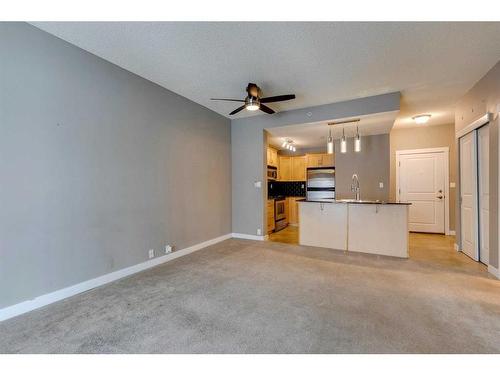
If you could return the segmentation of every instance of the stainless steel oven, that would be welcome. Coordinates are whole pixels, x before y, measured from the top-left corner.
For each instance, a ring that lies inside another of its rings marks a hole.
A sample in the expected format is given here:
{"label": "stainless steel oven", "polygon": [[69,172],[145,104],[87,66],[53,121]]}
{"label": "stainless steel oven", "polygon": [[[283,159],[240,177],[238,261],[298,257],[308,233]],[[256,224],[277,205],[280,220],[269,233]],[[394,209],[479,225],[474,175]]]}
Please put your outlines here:
{"label": "stainless steel oven", "polygon": [[279,197],[275,198],[275,231],[278,231],[285,228],[288,224],[288,223],[286,215],[286,198],[284,197]]}

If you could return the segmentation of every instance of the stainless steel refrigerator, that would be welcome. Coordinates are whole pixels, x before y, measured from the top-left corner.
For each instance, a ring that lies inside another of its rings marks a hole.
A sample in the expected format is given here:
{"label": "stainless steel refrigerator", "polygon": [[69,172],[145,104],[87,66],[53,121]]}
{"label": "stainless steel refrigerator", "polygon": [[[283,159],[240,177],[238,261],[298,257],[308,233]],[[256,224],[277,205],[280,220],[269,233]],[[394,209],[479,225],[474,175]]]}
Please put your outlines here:
{"label": "stainless steel refrigerator", "polygon": [[307,168],[307,189],[306,196],[307,200],[318,201],[329,201],[335,199],[335,167],[316,167],[314,168]]}

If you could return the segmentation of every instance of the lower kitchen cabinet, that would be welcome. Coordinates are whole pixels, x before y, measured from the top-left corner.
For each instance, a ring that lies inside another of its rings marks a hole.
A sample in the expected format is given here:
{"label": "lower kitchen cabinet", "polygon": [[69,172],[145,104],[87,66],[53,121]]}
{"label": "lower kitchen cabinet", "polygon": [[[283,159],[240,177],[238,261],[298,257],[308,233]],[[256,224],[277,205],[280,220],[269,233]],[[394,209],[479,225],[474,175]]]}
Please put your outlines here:
{"label": "lower kitchen cabinet", "polygon": [[292,225],[298,225],[299,223],[298,207],[298,203],[297,201],[301,199],[305,199],[302,197],[287,197],[288,209],[288,213],[287,217],[288,219],[288,223]]}

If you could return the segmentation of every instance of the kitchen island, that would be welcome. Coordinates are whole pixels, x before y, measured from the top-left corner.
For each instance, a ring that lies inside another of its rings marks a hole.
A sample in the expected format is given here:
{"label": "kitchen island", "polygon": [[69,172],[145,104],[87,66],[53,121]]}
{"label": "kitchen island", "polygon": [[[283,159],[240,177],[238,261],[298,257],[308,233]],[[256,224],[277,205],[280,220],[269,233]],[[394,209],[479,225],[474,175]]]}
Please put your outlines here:
{"label": "kitchen island", "polygon": [[408,203],[352,200],[325,200],[319,201],[299,200],[299,243],[302,245],[322,247],[340,250],[408,258]]}

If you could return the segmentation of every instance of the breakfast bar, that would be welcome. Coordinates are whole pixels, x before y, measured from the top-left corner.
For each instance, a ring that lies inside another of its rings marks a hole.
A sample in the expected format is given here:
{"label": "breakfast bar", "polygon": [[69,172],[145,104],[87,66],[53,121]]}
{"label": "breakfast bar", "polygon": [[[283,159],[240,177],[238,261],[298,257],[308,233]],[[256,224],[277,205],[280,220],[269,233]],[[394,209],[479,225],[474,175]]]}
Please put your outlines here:
{"label": "breakfast bar", "polygon": [[351,200],[305,200],[299,200],[299,244],[304,245],[321,247],[347,251],[366,253],[406,258],[408,257],[408,203],[373,201]]}

